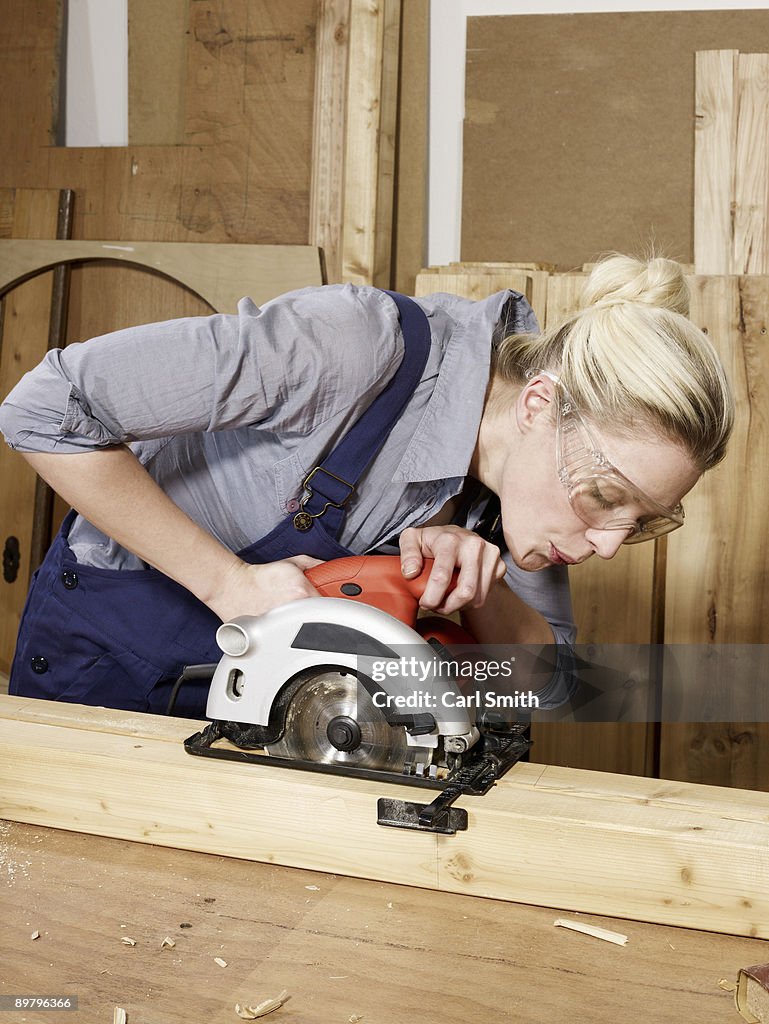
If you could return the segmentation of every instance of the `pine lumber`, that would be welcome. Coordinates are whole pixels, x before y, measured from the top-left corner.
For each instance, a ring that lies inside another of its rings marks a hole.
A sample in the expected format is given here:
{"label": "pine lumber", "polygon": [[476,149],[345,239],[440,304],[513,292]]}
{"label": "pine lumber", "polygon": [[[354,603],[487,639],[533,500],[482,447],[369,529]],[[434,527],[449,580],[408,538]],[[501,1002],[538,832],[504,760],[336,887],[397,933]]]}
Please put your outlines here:
{"label": "pine lumber", "polygon": [[721,275],[732,273],[733,241],[732,203],[734,191],[735,156],[737,114],[737,50],[718,50],[696,52],[695,122],[694,252],[696,272],[700,274]]}
{"label": "pine lumber", "polygon": [[734,196],[734,254],[732,274],[764,274],[769,272],[769,212],[766,207],[769,202],[769,53],[740,53],[737,60],[738,104]]}
{"label": "pine lumber", "polygon": [[375,5],[366,0],[350,0],[349,41],[345,137],[343,218],[341,247],[343,280],[355,284],[372,284],[383,287],[389,287],[394,177],[394,151],[397,113],[398,57],[400,29],[400,0],[385,0]]}
{"label": "pine lumber", "polygon": [[[769,277],[752,275],[744,277],[696,277],[688,281],[692,295],[692,320],[707,332],[723,361],[736,396],[736,425],[725,460],[706,474],[684,501],[688,525],[668,538],[666,643],[693,645],[705,664],[715,645],[769,644],[769,581],[766,570],[769,559],[769,538],[766,527],[766,467],[769,456],[769,432],[765,410],[769,405],[769,348],[766,341],[769,318]],[[718,688],[735,682],[714,681],[712,671],[705,671],[693,705],[698,717],[690,716],[685,724],[663,724],[661,771],[665,776],[715,784],[765,788],[769,770],[769,725],[759,722],[711,722],[708,710],[711,700],[718,707]],[[692,704],[692,695],[674,689],[675,672],[665,672],[664,696],[674,708],[678,699]]]}
{"label": "pine lumber", "polygon": [[463,800],[469,814],[469,831],[452,836],[385,829],[375,824],[376,797],[416,798],[410,788],[314,773],[190,757],[181,741],[199,726],[195,722],[4,696],[0,698],[0,818],[116,838],[399,883],[443,891],[762,938],[769,937],[769,797],[765,794],[528,764],[517,765],[486,797]]}
{"label": "pine lumber", "polygon": [[189,288],[217,311],[234,312],[240,298],[248,296],[260,303],[292,289],[322,284],[322,277],[318,250],[312,246],[120,241],[41,241],[22,239],[0,239],[0,293],[7,291],[12,285],[44,268],[63,262],[80,262],[107,260],[134,264],[172,278]]}
{"label": "pine lumber", "polygon": [[323,250],[328,283],[341,282],[341,249],[344,183],[345,119],[346,114],[350,0],[320,0],[317,29],[310,198],[310,242]]}

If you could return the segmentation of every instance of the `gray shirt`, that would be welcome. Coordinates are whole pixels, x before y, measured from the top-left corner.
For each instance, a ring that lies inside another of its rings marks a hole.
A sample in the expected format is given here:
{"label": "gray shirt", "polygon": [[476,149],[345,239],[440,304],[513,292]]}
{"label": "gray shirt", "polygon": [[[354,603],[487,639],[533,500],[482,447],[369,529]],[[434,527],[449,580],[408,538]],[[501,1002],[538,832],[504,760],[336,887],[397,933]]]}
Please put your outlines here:
{"label": "gray shirt", "polygon": [[[373,288],[344,285],[302,289],[279,297],[259,307],[243,298],[236,314],[182,319],[124,330],[48,353],[40,365],[23,377],[0,408],[0,427],[10,447],[25,451],[75,453],[124,442],[173,501],[232,551],[240,550],[267,533],[296,506],[306,474],[330,451],[387,383],[400,363],[403,341],[395,305],[385,293]],[[340,542],[355,553],[374,551],[396,541],[401,530],[424,523],[463,486],[476,441],[489,375],[494,331],[536,331],[536,320],[526,300],[517,292],[504,291],[477,302],[441,293],[418,299],[431,324],[431,353],[419,386],[349,502]],[[557,643],[573,644],[575,634],[565,566],[525,573],[506,555],[508,585],[550,622]],[[79,516],[70,531],[69,542],[79,562],[106,568],[143,568],[141,561]]]}

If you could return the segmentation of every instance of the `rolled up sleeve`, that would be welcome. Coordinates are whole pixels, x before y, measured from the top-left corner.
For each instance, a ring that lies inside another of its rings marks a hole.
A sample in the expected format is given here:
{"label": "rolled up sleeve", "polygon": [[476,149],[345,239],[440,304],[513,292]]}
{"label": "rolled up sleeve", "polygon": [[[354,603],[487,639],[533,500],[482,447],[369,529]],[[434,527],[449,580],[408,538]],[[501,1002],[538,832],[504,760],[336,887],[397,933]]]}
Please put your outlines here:
{"label": "rolled up sleeve", "polygon": [[40,364],[22,378],[0,407],[0,429],[11,447],[23,451],[72,453],[106,446],[183,434],[259,425],[301,433],[368,392],[376,393],[397,367],[402,351],[396,307],[383,292],[348,285],[303,289],[257,307],[247,298],[240,301],[237,314],[181,319],[126,329],[49,352]]}

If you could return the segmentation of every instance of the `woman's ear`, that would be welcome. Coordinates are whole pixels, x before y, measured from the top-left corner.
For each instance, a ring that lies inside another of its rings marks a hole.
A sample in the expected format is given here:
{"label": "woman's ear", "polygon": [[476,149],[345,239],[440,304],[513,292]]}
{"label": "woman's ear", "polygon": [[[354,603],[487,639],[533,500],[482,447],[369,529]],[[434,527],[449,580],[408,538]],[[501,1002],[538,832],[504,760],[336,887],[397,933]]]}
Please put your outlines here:
{"label": "woman's ear", "polygon": [[546,424],[551,418],[549,414],[554,411],[553,403],[556,398],[554,381],[542,373],[528,381],[520,393],[516,405],[516,417],[519,428],[523,431],[529,430],[535,425]]}

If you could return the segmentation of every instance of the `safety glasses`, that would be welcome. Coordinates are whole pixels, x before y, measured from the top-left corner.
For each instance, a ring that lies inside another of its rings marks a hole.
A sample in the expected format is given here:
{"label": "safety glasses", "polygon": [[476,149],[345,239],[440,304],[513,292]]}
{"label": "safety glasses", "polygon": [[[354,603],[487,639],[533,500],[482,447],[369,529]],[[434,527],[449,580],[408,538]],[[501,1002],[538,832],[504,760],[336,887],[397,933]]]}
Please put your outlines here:
{"label": "safety glasses", "polygon": [[580,519],[593,528],[603,530],[625,530],[628,535],[622,543],[629,544],[640,543],[670,533],[683,525],[685,516],[681,503],[674,508],[668,508],[648,496],[619,471],[599,449],[572,398],[558,378],[547,373],[557,386],[557,403],[556,455],[559,478],[566,489],[571,506]]}

